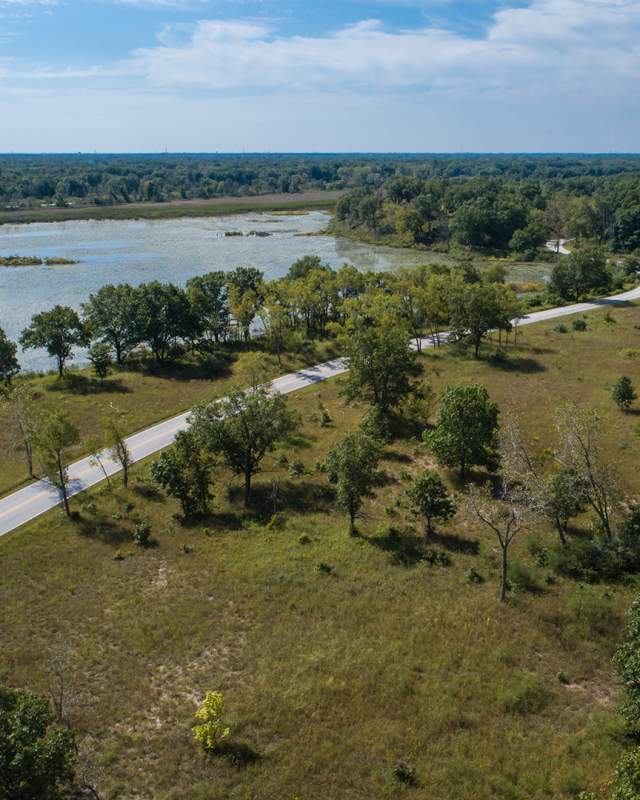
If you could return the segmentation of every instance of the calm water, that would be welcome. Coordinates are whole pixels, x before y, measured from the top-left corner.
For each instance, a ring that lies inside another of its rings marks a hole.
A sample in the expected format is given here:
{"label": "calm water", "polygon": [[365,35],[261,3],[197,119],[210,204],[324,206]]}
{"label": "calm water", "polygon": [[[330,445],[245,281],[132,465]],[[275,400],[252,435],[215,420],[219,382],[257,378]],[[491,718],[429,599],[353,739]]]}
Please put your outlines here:
{"label": "calm water", "polygon": [[[231,270],[240,265],[258,266],[269,279],[284,276],[292,262],[303,255],[316,255],[335,267],[347,262],[361,269],[386,270],[399,265],[423,263],[426,256],[411,251],[369,246],[326,235],[306,236],[324,230],[330,218],[324,212],[296,215],[253,214],[211,218],[188,218],[154,221],[79,221],[0,226],[0,256],[14,255],[71,258],[79,263],[66,266],[0,267],[0,325],[10,338],[16,339],[33,314],[59,303],[78,309],[88,295],[107,283],[127,282],[135,284],[156,279],[184,285],[189,277],[215,270]],[[53,368],[53,363],[44,352],[30,351],[20,354],[22,368],[36,370]],[[249,235],[252,231],[269,232],[269,236],[261,237]],[[225,236],[225,231],[242,231],[243,236]],[[82,354],[78,352],[74,364],[83,362]]]}

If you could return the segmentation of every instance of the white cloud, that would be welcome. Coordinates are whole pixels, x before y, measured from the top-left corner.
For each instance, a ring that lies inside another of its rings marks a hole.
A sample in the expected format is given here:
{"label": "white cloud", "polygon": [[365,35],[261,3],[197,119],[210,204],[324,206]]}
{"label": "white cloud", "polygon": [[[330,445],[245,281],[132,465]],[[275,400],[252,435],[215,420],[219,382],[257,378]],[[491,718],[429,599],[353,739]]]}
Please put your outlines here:
{"label": "white cloud", "polygon": [[124,67],[153,86],[216,90],[284,89],[334,89],[346,86],[367,90],[419,87],[429,89],[452,89],[466,86],[475,90],[552,88],[572,85],[582,92],[587,85],[609,86],[619,79],[632,86],[640,77],[640,0],[534,0],[528,7],[498,10],[484,37],[473,38],[432,26],[413,30],[387,31],[377,20],[367,20],[324,36],[280,36],[267,25],[238,21],[203,20],[196,25],[187,41],[138,49]]}

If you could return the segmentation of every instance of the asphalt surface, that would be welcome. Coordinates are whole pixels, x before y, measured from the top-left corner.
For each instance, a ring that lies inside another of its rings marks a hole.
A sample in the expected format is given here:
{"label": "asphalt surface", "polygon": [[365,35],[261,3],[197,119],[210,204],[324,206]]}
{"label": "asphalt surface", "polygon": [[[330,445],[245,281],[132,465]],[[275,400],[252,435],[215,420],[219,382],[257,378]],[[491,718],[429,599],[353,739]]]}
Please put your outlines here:
{"label": "asphalt surface", "polygon": [[[61,503],[58,491],[44,480],[39,480],[0,499],[0,536],[10,532]],[[189,411],[142,430],[126,439],[134,463],[171,445],[178,432],[188,427],[187,419]],[[271,383],[272,390],[286,395],[349,371],[345,359],[336,359],[282,376]],[[518,326],[526,325],[579,313],[587,312],[606,306],[611,306],[640,298],[640,286],[624,293],[595,301],[575,304],[531,313],[518,321]],[[69,465],[70,497],[106,479],[102,467],[90,458],[84,458]],[[121,471],[119,465],[102,452],[101,461],[105,471],[111,476]],[[423,340],[422,345],[425,349],[434,345],[429,336]],[[441,341],[446,341],[446,334],[441,334]]]}

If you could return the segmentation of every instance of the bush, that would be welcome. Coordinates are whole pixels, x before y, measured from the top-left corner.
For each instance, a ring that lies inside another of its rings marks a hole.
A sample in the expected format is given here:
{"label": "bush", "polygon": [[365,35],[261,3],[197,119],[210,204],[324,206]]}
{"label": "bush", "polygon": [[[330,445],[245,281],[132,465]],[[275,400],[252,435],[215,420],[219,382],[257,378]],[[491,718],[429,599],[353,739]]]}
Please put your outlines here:
{"label": "bush", "polygon": [[299,458],[295,458],[291,463],[288,470],[291,477],[299,477],[305,474],[306,470],[303,462]]}
{"label": "bush", "polygon": [[553,327],[553,331],[563,334],[567,333],[568,331],[567,327],[562,323],[560,323]]}
{"label": "bush", "polygon": [[422,560],[433,566],[441,566],[443,567],[450,566],[452,562],[450,557],[446,552],[438,551],[432,549],[428,549],[423,553]]}
{"label": "bush", "polygon": [[525,715],[536,713],[542,710],[548,703],[551,697],[550,693],[544,681],[535,673],[523,672],[515,675],[510,685],[504,688],[499,694],[498,701],[503,711],[510,714]]}
{"label": "bush", "polygon": [[465,574],[465,582],[472,584],[479,584],[483,583],[485,579],[482,574],[477,571],[474,567],[470,567]]}
{"label": "bush", "polygon": [[581,318],[575,318],[572,322],[572,327],[574,331],[585,331],[587,328],[587,323],[585,319]]}
{"label": "bush", "polygon": [[538,593],[540,590],[540,586],[534,573],[527,565],[517,561],[513,561],[509,566],[508,571],[508,580],[512,590],[531,593]]}
{"label": "bush", "polygon": [[640,747],[635,748],[624,754],[618,763],[615,769],[613,783],[614,790],[612,800],[638,800],[640,797]]}
{"label": "bush", "polygon": [[332,573],[333,569],[330,565],[324,562],[320,562],[317,566],[317,571],[322,574],[328,574]]}
{"label": "bush", "polygon": [[569,599],[569,606],[577,621],[581,623],[589,632],[604,635],[610,634],[616,623],[616,618],[610,600],[602,593],[589,586],[577,586]]}
{"label": "bush", "polygon": [[145,523],[138,523],[135,528],[133,534],[133,540],[136,545],[143,547],[149,546],[150,542],[151,527]]}
{"label": "bush", "polygon": [[218,748],[222,742],[228,738],[230,730],[222,721],[222,715],[224,707],[223,696],[221,692],[213,691],[207,691],[201,706],[196,710],[194,723],[192,727],[194,737],[206,752],[212,752]]}
{"label": "bush", "polygon": [[585,540],[571,540],[564,546],[557,545],[549,550],[549,566],[559,575],[588,583],[596,583],[600,581],[617,581],[638,570],[640,557],[635,549],[631,549],[621,540],[610,542],[593,539]]}
{"label": "bush", "polygon": [[391,441],[391,432],[389,418],[376,407],[372,407],[366,415],[362,423],[362,432],[366,435],[379,442],[385,443]]}
{"label": "bush", "polygon": [[393,778],[400,783],[411,786],[417,785],[417,781],[416,770],[402,761],[399,761],[394,767],[392,771]]}

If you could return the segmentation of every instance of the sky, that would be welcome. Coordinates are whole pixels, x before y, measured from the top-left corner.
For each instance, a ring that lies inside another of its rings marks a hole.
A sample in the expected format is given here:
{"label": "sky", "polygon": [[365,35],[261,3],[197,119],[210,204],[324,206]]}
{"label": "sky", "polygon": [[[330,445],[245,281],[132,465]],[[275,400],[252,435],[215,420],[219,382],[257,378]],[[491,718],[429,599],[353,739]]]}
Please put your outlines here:
{"label": "sky", "polygon": [[0,152],[243,152],[375,152],[637,152],[640,148],[640,0],[231,0],[0,0]]}

